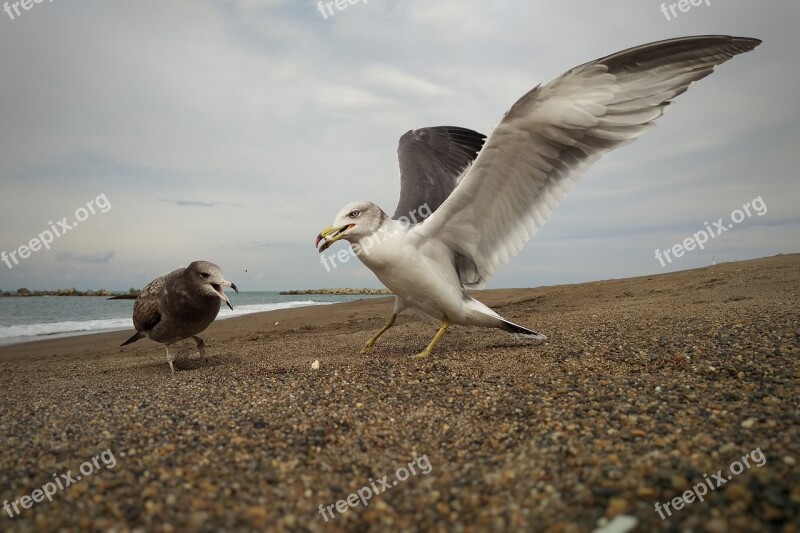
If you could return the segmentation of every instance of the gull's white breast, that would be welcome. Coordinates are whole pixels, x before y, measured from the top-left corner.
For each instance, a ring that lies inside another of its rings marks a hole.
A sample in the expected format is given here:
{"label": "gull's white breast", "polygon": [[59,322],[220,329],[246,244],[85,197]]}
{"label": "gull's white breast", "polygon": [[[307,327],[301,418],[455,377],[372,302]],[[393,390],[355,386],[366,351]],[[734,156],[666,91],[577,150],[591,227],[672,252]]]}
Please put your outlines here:
{"label": "gull's white breast", "polygon": [[464,323],[464,302],[461,285],[453,261],[453,252],[439,240],[421,238],[397,221],[388,221],[382,228],[373,234],[370,238],[362,239],[354,249],[362,248],[358,254],[360,259],[381,281],[409,307],[421,311],[438,320],[448,319],[455,323]]}

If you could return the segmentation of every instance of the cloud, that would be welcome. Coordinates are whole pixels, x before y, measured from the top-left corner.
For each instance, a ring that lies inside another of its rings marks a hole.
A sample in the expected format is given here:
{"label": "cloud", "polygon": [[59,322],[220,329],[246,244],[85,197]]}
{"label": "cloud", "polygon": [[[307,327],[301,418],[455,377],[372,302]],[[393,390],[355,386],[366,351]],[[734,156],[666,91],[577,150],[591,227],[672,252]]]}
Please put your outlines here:
{"label": "cloud", "polygon": [[93,253],[85,253],[75,254],[71,252],[64,251],[60,251],[55,254],[56,261],[65,263],[88,264],[108,264],[115,256],[117,251],[112,251]]}
{"label": "cloud", "polygon": [[208,202],[189,200],[175,200],[161,199],[162,202],[171,203],[180,207],[205,207],[209,208],[218,207],[230,207],[243,208],[248,206],[244,204],[225,202]]}
{"label": "cloud", "polygon": [[369,65],[362,71],[362,78],[365,83],[406,97],[413,93],[426,97],[434,97],[444,99],[453,96],[453,90],[443,87],[414,75],[409,74],[389,65]]}
{"label": "cloud", "polygon": [[[678,35],[707,33],[709,29],[764,38],[763,46],[724,65],[682,95],[653,131],[594,165],[523,252],[491,281],[491,286],[526,286],[638,274],[652,267],[653,249],[759,195],[770,205],[758,232],[738,231],[735,243],[718,239],[714,246],[731,245],[738,258],[800,250],[800,234],[792,226],[797,214],[800,106],[795,105],[800,73],[791,66],[800,38],[792,23],[797,0],[773,0],[768,7],[744,0],[733,0],[666,22],[657,4],[627,0],[523,3],[499,0],[413,0],[358,3],[324,20],[314,0],[176,0],[166,3],[88,0],[78,3],[50,3],[13,21],[0,18],[0,180],[4,187],[0,199],[0,249],[12,250],[103,191],[115,207],[60,238],[57,247],[73,252],[40,254],[6,274],[9,286],[60,286],[59,276],[71,276],[70,285],[127,289],[143,272],[152,277],[204,257],[228,270],[272,273],[249,281],[251,290],[300,286],[379,286],[373,274],[355,260],[327,274],[311,244],[341,206],[353,200],[371,200],[391,213],[399,193],[397,139],[409,129],[446,124],[468,127],[488,134],[507,108],[525,92],[576,65],[637,44]],[[114,243],[118,254],[93,253],[98,243]]]}
{"label": "cloud", "polygon": [[272,249],[288,249],[309,248],[311,245],[307,243],[293,242],[280,242],[258,241],[254,241],[245,247],[256,249],[261,249],[265,248]]}

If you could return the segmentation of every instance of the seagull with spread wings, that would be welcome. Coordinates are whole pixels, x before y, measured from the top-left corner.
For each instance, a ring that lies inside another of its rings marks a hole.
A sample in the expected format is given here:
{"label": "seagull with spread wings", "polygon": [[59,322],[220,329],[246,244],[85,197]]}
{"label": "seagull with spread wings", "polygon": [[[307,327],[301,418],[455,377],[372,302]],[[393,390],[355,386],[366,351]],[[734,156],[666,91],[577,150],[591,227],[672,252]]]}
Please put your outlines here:
{"label": "seagull with spread wings", "polygon": [[[427,357],[451,324],[497,328],[529,338],[544,339],[543,335],[509,321],[465,293],[465,289],[481,289],[499,267],[511,260],[537,231],[587,168],[604,154],[634,139],[652,127],[672,100],[724,62],[761,44],[759,39],[725,36],[697,36],[672,39],[638,46],[583,64],[523,95],[502,118],[482,147],[482,135],[461,128],[441,127],[410,131],[401,138],[398,152],[401,171],[401,199],[392,219],[371,201],[347,204],[337,215],[333,223],[316,237],[320,253],[340,239],[348,240],[361,261],[397,296],[393,313],[386,325],[368,340],[361,353],[369,353],[379,337],[394,325],[397,315],[406,310],[420,311],[442,323],[429,345],[415,357]],[[411,225],[397,220],[424,205],[431,214],[421,222]]]}

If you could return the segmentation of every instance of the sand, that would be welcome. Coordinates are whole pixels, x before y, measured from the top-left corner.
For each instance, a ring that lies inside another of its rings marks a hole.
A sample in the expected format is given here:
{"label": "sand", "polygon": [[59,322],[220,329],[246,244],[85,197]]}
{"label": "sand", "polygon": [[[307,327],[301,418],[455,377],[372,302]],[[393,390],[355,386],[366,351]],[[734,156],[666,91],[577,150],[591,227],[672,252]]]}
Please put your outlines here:
{"label": "sand", "polygon": [[[0,395],[1,401],[0,500],[15,501],[69,471],[75,478],[82,463],[107,451],[115,460],[85,467],[89,475],[12,518],[0,508],[0,529],[7,531],[83,530],[186,531],[251,530],[356,531],[589,531],[622,514],[637,518],[640,531],[800,531],[800,329],[799,325],[800,255],[786,255],[663,275],[545,288],[485,291],[475,295],[510,319],[548,335],[548,342],[520,341],[500,331],[452,328],[428,361],[411,360],[435,333],[435,323],[403,316],[369,356],[359,355],[360,347],[391,313],[391,298],[264,313],[216,322],[205,333],[209,356],[200,359],[191,340],[177,345],[176,375],[171,377],[162,346],[146,340],[119,349],[129,332],[89,335],[0,348]],[[654,509],[722,470],[724,484],[664,517]],[[380,491],[384,474],[388,490],[339,512],[334,505],[365,486]],[[409,479],[396,481],[402,466]],[[735,460],[743,472],[730,474]]]}

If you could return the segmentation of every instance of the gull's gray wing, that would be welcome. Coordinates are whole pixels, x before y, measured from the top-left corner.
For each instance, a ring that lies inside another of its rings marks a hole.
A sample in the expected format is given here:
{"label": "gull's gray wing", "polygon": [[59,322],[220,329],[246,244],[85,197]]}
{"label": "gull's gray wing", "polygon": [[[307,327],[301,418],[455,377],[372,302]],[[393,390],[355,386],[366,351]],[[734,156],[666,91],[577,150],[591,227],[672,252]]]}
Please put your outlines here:
{"label": "gull's gray wing", "polygon": [[[420,222],[441,205],[455,188],[460,178],[477,156],[483,145],[486,136],[472,130],[449,126],[441,126],[417,129],[409,131],[400,138],[398,149],[401,183],[400,199],[392,219],[407,217],[412,222]],[[424,206],[428,206],[426,212],[421,214],[419,209]]]}
{"label": "gull's gray wing", "polygon": [[162,320],[161,303],[162,297],[168,289],[168,285],[172,279],[181,273],[185,269],[181,268],[171,272],[154,280],[145,286],[135,301],[133,313],[133,321],[135,329],[140,332],[145,332],[151,330]]}
{"label": "gull's gray wing", "polygon": [[692,83],[711,74],[715,67],[739,54],[752,50],[762,42],[757,39],[726,36],[698,36],[673,39],[638,46],[579,66],[548,83],[531,90],[515,103],[494,129],[476,160],[455,189],[435,213],[411,229],[425,239],[439,239],[451,248],[456,256],[471,261],[476,270],[471,277],[461,276],[462,285],[471,288],[480,288],[501,265],[509,261],[546,221],[559,202],[588,167],[604,154],[648,131],[674,98],[686,91]]}

